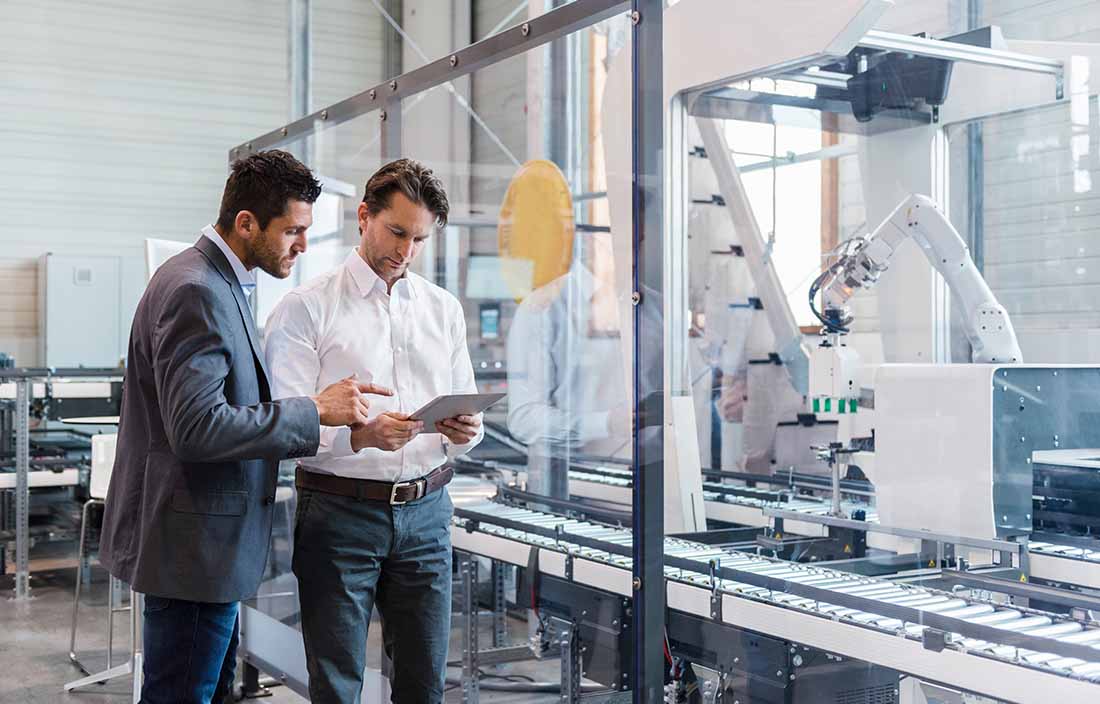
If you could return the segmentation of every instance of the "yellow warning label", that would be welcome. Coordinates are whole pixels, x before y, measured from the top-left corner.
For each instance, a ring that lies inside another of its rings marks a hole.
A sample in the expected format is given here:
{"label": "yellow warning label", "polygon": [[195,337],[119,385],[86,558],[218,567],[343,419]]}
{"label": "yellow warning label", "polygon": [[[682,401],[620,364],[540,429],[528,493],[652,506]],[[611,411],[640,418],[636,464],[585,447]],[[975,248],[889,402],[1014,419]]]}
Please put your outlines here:
{"label": "yellow warning label", "polygon": [[1022,582],[1026,583],[1028,580],[1027,576],[1023,574],[1021,574],[1019,580],[1021,582]]}
{"label": "yellow warning label", "polygon": [[851,554],[852,550],[850,545],[846,545],[845,544],[843,552]]}

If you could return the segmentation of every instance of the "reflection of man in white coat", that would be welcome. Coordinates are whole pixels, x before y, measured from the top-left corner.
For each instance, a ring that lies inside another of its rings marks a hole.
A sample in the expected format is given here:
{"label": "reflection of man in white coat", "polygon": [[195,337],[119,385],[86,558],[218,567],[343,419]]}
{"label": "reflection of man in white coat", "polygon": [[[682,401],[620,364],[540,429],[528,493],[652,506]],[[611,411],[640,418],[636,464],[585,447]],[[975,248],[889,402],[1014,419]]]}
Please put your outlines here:
{"label": "reflection of man in white coat", "polygon": [[515,437],[528,445],[531,456],[566,458],[580,454],[591,456],[630,456],[630,416],[623,382],[623,363],[614,286],[609,276],[598,276],[590,265],[600,250],[593,234],[581,242],[585,252],[575,260],[569,272],[530,294],[520,303],[510,327],[508,339],[508,429]]}

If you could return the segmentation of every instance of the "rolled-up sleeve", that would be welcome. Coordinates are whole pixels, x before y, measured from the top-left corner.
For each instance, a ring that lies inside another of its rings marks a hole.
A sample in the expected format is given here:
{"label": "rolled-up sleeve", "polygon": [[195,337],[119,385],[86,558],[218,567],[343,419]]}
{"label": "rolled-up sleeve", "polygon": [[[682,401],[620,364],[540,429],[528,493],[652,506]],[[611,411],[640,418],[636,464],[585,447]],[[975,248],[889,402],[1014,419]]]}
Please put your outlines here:
{"label": "rolled-up sleeve", "polygon": [[[301,294],[290,292],[282,299],[268,317],[265,332],[265,359],[272,376],[271,385],[273,398],[317,395],[318,391],[321,365],[318,350],[319,325]],[[347,426],[337,427],[321,426],[317,457],[335,458],[353,455],[350,430]]]}

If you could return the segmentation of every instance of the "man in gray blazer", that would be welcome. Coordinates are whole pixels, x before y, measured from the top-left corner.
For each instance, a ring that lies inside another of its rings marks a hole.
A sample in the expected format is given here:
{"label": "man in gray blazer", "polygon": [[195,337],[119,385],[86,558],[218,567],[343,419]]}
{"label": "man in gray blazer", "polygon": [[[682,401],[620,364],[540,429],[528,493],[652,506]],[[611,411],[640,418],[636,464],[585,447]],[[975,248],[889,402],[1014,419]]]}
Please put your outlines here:
{"label": "man in gray blazer", "polygon": [[306,250],[306,234],[320,187],[307,168],[286,152],[273,150],[249,156],[231,166],[216,225],[206,227],[196,245],[169,260],[157,270],[138,306],[131,329],[116,456],[104,517],[99,559],[111,573],[145,595],[143,703],[221,702],[232,683],[239,630],[237,602],[254,594],[266,563],[279,459],[313,456],[318,448],[320,427],[365,423],[369,404],[364,393],[389,393],[349,378],[328,386],[316,396],[272,401],[269,376],[248,301],[256,266],[279,279],[288,276],[297,256]]}

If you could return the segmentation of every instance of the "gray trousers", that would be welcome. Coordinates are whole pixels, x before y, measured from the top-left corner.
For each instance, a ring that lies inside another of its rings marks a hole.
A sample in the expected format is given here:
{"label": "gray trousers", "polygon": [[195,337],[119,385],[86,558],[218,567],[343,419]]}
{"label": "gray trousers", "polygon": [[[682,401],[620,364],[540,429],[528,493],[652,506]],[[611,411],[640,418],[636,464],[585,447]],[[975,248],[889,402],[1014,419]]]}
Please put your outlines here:
{"label": "gray trousers", "polygon": [[443,700],[450,621],[451,593],[451,559],[450,526],[453,506],[445,488],[412,503],[393,506],[381,501],[365,500],[300,489],[298,502],[293,567],[298,583],[311,701],[320,704],[359,704],[366,661],[366,643],[372,607],[377,605],[382,618],[384,648],[393,662],[392,701],[398,704],[437,704]]}

